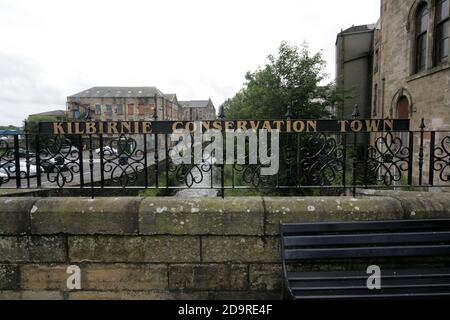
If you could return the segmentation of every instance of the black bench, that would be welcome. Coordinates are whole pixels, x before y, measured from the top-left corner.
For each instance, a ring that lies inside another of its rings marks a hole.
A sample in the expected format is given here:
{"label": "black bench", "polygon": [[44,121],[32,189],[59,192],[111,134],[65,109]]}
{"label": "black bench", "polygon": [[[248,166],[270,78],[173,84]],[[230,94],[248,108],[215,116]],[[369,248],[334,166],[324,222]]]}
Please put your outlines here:
{"label": "black bench", "polygon": [[[281,224],[280,228],[284,274],[288,291],[293,299],[374,299],[444,297],[450,296],[450,219],[440,220],[415,220],[368,222],[311,223],[305,224]],[[366,268],[371,265],[379,265],[381,269],[381,290],[369,290],[367,283],[369,276]],[[314,265],[322,270],[324,266],[335,266],[346,271],[317,271],[313,268],[307,272],[304,269]],[[389,265],[389,269],[384,269],[379,263]],[[349,271],[350,267],[356,266],[356,270]],[[400,269],[399,265],[408,265]],[[297,272],[300,267],[303,272]],[[410,265],[421,265],[416,267]]]}

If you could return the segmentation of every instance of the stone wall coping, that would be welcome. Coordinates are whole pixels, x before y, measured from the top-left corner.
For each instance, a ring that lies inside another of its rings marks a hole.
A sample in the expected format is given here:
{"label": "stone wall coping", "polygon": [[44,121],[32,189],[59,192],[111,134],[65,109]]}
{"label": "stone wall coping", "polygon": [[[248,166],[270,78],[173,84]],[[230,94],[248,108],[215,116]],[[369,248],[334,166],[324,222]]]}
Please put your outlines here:
{"label": "stone wall coping", "polygon": [[398,191],[365,191],[366,195],[358,198],[346,197],[288,197],[202,198],[197,199],[164,197],[145,198],[141,197],[108,197],[95,199],[71,197],[40,198],[28,197],[8,197],[0,198],[0,235],[56,235],[60,234],[77,235],[208,235],[274,236],[278,235],[279,222],[293,223],[331,221],[357,221],[443,218],[450,217],[450,198],[447,193],[404,192]]}

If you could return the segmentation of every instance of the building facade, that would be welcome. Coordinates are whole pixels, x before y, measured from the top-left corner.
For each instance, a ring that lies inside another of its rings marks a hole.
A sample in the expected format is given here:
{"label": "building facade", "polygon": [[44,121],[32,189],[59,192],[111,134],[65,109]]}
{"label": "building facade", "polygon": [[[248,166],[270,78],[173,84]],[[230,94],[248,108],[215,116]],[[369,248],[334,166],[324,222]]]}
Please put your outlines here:
{"label": "building facade", "polygon": [[214,120],[217,116],[215,107],[210,98],[209,100],[203,100],[181,101],[179,102],[181,106],[181,116],[183,120],[195,121],[198,120]]}
{"label": "building facade", "polygon": [[336,116],[341,119],[351,119],[355,104],[360,106],[360,113],[363,118],[370,118],[372,94],[373,45],[375,25],[363,25],[359,26],[353,26],[343,31],[337,35],[336,46],[336,84],[341,89],[347,97],[339,104]]}
{"label": "building facade", "polygon": [[67,107],[68,117],[72,119],[84,119],[87,117],[95,121],[126,121],[159,120],[174,120],[178,119],[179,106],[176,95],[165,95],[160,90],[155,87],[94,87],[71,96],[67,97]]}
{"label": "building facade", "polygon": [[424,119],[428,130],[445,130],[450,131],[450,74],[449,53],[450,13],[449,0],[381,0],[381,17],[375,31],[374,44],[374,54],[372,108],[372,116],[382,118],[397,118],[410,119],[412,128],[418,131],[422,117]]}

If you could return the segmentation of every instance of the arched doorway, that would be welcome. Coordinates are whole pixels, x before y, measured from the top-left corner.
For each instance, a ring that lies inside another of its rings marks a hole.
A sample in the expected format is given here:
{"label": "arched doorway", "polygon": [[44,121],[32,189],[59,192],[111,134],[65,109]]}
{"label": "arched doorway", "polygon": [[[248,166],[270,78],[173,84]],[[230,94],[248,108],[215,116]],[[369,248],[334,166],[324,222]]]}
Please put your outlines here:
{"label": "arched doorway", "polygon": [[410,111],[409,113],[410,108],[410,104],[408,98],[405,96],[401,96],[397,102],[397,119],[409,119]]}

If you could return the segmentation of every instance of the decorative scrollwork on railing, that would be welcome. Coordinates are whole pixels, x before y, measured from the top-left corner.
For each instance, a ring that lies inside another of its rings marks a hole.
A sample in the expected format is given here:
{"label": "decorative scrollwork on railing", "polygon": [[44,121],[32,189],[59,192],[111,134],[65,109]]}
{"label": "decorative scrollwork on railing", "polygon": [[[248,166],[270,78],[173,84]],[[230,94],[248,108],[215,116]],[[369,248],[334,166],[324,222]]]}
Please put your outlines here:
{"label": "decorative scrollwork on railing", "polygon": [[374,145],[370,146],[368,150],[368,161],[367,166],[370,171],[377,175],[377,181],[387,186],[392,186],[395,182],[399,182],[404,178],[404,173],[410,170],[409,166],[411,153],[409,147],[403,146],[409,144],[399,137],[395,137],[392,132],[387,132],[384,136],[380,136],[375,140]]}
{"label": "decorative scrollwork on railing", "polygon": [[168,153],[169,157],[168,162],[168,172],[174,175],[176,182],[184,185],[188,188],[192,188],[196,185],[203,185],[206,181],[207,177],[211,178],[213,167],[216,162],[215,155],[203,153],[203,158],[201,163],[188,163],[181,161],[183,163],[178,163],[174,162],[174,158],[181,159],[186,155],[191,158],[192,146],[187,146],[185,142],[181,139],[177,144],[169,149]]}
{"label": "decorative scrollwork on railing", "polygon": [[111,140],[109,144],[102,149],[104,150],[98,150],[104,161],[102,170],[109,175],[110,180],[115,184],[119,184],[120,186],[125,187],[136,183],[140,173],[141,175],[145,170],[145,151],[138,148],[136,140],[123,134],[118,137],[118,138]]}
{"label": "decorative scrollwork on railing", "polygon": [[341,177],[344,170],[344,146],[337,141],[336,137],[328,137],[324,134],[306,136],[301,142],[299,148],[299,178],[300,185],[330,186],[339,182],[339,177]]}
{"label": "decorative scrollwork on railing", "polygon": [[13,174],[15,171],[15,163],[14,149],[10,145],[7,140],[2,139],[0,142],[0,186],[9,182],[13,176]]}
{"label": "decorative scrollwork on railing", "polygon": [[432,174],[435,172],[438,172],[440,180],[443,182],[450,182],[450,136],[445,136],[441,141],[440,145],[434,149],[434,167],[433,167],[434,172]]}
{"label": "decorative scrollwork on railing", "polygon": [[41,169],[46,175],[47,180],[49,183],[56,184],[59,188],[63,188],[67,184],[76,182],[75,179],[76,174],[80,174],[80,161],[81,157],[78,148],[74,146],[72,141],[68,138],[64,136],[45,136],[40,138],[41,142],[40,157],[40,163]]}

